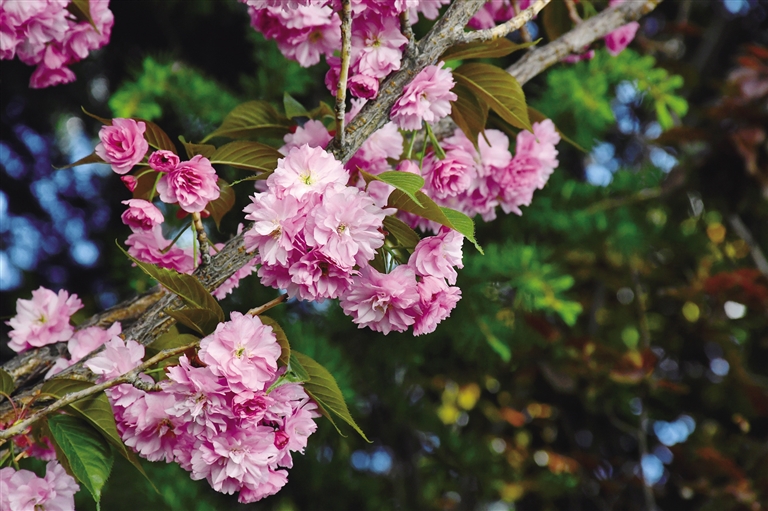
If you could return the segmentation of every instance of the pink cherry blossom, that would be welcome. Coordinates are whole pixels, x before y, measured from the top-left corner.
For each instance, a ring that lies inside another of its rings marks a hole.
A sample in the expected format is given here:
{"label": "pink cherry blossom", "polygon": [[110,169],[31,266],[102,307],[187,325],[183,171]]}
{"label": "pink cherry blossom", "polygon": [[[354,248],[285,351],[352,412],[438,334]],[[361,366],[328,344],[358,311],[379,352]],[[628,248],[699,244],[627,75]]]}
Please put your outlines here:
{"label": "pink cherry blossom", "polygon": [[211,367],[213,373],[226,379],[228,386],[235,391],[257,391],[264,390],[266,382],[271,380],[277,368],[277,360],[281,353],[281,349],[271,328],[263,324],[259,318],[232,311],[229,322],[220,323],[215,332],[202,340],[200,345],[199,358]]}
{"label": "pink cherry blossom", "polygon": [[353,22],[352,33],[352,59],[359,73],[377,79],[385,77],[392,72],[400,69],[402,54],[402,48],[408,43],[408,39],[400,33],[400,23],[397,17],[389,17],[370,16],[363,18],[358,18]]}
{"label": "pink cherry blossom", "polygon": [[633,21],[607,34],[605,37],[606,48],[611,55],[616,56],[622,52],[633,40],[640,26],[638,22]]}
{"label": "pink cherry blossom", "polygon": [[234,418],[233,413],[228,401],[227,390],[225,382],[207,367],[197,368],[190,365],[188,358],[185,354],[179,359],[179,364],[168,368],[167,373],[170,383],[164,384],[164,391],[173,396],[173,404],[164,410],[167,414],[176,418],[189,435],[196,436],[203,434],[215,435],[228,429],[228,421]]}
{"label": "pink cherry blossom", "polygon": [[150,263],[165,268],[172,269],[180,273],[191,273],[194,269],[194,263],[192,249],[183,249],[175,245],[171,246],[171,240],[167,240],[162,234],[161,226],[157,225],[150,230],[143,230],[135,231],[126,239],[125,243],[128,247],[128,253],[139,261]]}
{"label": "pink cherry blossom", "polygon": [[278,160],[277,167],[267,180],[268,187],[281,199],[287,195],[291,195],[297,199],[302,199],[308,192],[322,193],[328,188],[334,185],[345,185],[350,177],[340,162],[322,148],[304,145],[291,149],[286,157]]}
{"label": "pink cherry blossom", "polygon": [[137,185],[137,180],[135,176],[129,175],[125,175],[120,177],[121,180],[129,191],[132,192],[136,189]]}
{"label": "pink cherry blossom", "polygon": [[406,265],[397,266],[390,274],[382,274],[366,264],[360,271],[360,275],[353,279],[353,284],[347,294],[341,297],[340,305],[344,311],[361,328],[368,326],[373,330],[387,334],[391,331],[405,331],[410,325],[414,324],[418,311],[419,295],[417,289],[416,276],[412,268]]}
{"label": "pink cherry blossom", "polygon": [[373,99],[377,97],[379,88],[379,82],[377,78],[363,74],[356,74],[348,79],[348,86],[351,93],[358,98]]}
{"label": "pink cherry blossom", "polygon": [[420,313],[415,322],[413,330],[415,336],[433,332],[441,321],[448,317],[461,297],[461,291],[458,287],[452,286],[448,287],[443,279],[431,277],[425,277],[419,282],[418,287],[420,299]]}
{"label": "pink cherry blossom", "polygon": [[439,199],[456,196],[470,188],[472,173],[472,160],[459,151],[448,151],[442,160],[432,153],[424,160],[423,169],[426,191],[431,197]]}
{"label": "pink cherry blossom", "polygon": [[[70,68],[63,66],[64,67],[51,68],[43,65],[39,65],[32,74],[30,78],[30,88],[37,89],[69,83],[75,81],[76,76]],[[114,164],[112,169],[115,169]]]}
{"label": "pink cherry blossom", "polygon": [[321,121],[317,120],[309,120],[302,126],[298,126],[295,132],[284,135],[285,144],[279,150],[283,155],[287,155],[293,148],[297,148],[306,144],[313,148],[316,147],[324,148],[332,138],[332,137]]}
{"label": "pink cherry blossom", "polygon": [[322,254],[319,250],[315,249],[302,256],[298,261],[291,265],[288,271],[291,281],[296,285],[290,289],[289,296],[295,295],[303,300],[322,302],[326,298],[333,299],[337,298],[348,289],[352,281],[352,273],[347,269],[341,268],[329,257]]}
{"label": "pink cherry blossom", "polygon": [[454,230],[443,228],[438,235],[425,238],[419,242],[411,255],[408,264],[413,267],[418,275],[424,277],[433,277],[447,280],[451,285],[456,283],[457,273],[454,267],[463,268],[462,255],[462,247],[464,236]]}
{"label": "pink cherry blossom", "polygon": [[209,160],[201,155],[196,155],[191,160],[179,163],[174,169],[164,174],[157,183],[157,190],[162,201],[171,204],[178,203],[183,210],[189,213],[201,212],[209,202],[219,198],[220,190],[217,184],[217,175]]}
{"label": "pink cherry blossom", "polygon": [[387,212],[376,206],[373,200],[364,193],[354,188],[344,187],[327,191],[320,206],[314,209],[307,220],[306,239],[308,245],[317,247],[319,251],[341,266],[351,268],[356,264],[363,265],[374,257],[376,249],[383,245],[384,236],[380,229]]}
{"label": "pink cherry blossom", "polygon": [[444,62],[440,62],[439,64],[425,67],[409,84],[404,87],[403,94],[397,101],[393,107],[390,114],[392,121],[404,130],[420,130],[423,122],[435,123],[452,112],[450,102],[457,99],[457,95],[449,90],[455,85],[450,69],[443,69]]}
{"label": "pink cherry blossom", "polygon": [[158,150],[149,155],[148,163],[151,168],[159,172],[169,172],[175,169],[180,164],[180,158],[174,152],[166,150]]}
{"label": "pink cherry blossom", "polygon": [[289,195],[280,200],[273,193],[262,193],[251,196],[252,203],[244,208],[246,220],[254,221],[253,227],[247,231],[244,237],[245,249],[250,252],[257,250],[261,261],[267,264],[277,264],[286,265],[290,254],[295,248],[295,239],[303,228],[305,219],[303,215],[298,214],[303,206],[295,197]]}
{"label": "pink cherry blossom", "polygon": [[61,357],[56,359],[53,366],[49,370],[45,377],[47,379],[58,373],[77,362],[112,338],[119,335],[122,331],[121,322],[115,322],[106,330],[98,326],[92,326],[77,330],[67,344],[67,350],[70,355],[69,359]]}
{"label": "pink cherry blossom", "polygon": [[129,207],[121,216],[123,223],[136,230],[150,230],[164,221],[163,215],[158,208],[148,201],[141,199],[130,199],[121,202]]}
{"label": "pink cherry blossom", "polygon": [[16,352],[21,352],[32,348],[69,340],[75,331],[70,324],[70,317],[83,306],[77,295],[70,295],[66,290],[60,290],[58,294],[48,289],[41,287],[32,292],[32,300],[21,299],[17,300],[16,309],[17,314],[6,323],[13,329],[8,334],[10,338],[8,346]]}
{"label": "pink cherry blossom", "polygon": [[16,470],[11,467],[0,469],[0,501],[3,511],[28,511],[32,510],[61,511],[70,511],[74,509],[74,494],[79,491],[79,486],[73,477],[67,474],[63,467],[57,461],[50,461],[46,466],[46,475],[42,478],[38,477],[35,473],[27,470]]}
{"label": "pink cherry blossom", "polygon": [[96,154],[112,167],[113,171],[120,175],[125,174],[144,158],[149,146],[147,140],[143,137],[147,126],[144,122],[131,119],[114,118],[111,126],[103,126],[99,132],[100,143],[95,148]]}
{"label": "pink cherry blossom", "polygon": [[133,449],[150,461],[158,461],[163,460],[167,462],[174,461],[174,452],[179,442],[178,432],[182,423],[180,419],[170,415],[166,410],[174,407],[175,397],[164,391],[159,392],[146,393],[125,410],[121,421],[118,425],[118,429],[125,444]]}
{"label": "pink cherry blossom", "polygon": [[106,342],[104,350],[95,356],[86,361],[84,365],[94,373],[100,376],[99,381],[105,381],[129,372],[137,367],[141,365],[144,354],[144,346],[131,339],[125,341],[118,336],[114,336],[110,341]]}

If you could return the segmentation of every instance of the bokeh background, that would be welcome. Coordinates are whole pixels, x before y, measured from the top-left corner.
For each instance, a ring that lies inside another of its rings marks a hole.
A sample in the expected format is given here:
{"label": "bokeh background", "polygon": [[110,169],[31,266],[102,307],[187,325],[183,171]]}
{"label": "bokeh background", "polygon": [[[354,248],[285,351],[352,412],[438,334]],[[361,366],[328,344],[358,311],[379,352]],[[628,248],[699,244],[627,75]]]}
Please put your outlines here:
{"label": "bokeh background", "polygon": [[[174,465],[144,463],[158,494],[130,467],[118,463],[105,491],[102,509],[445,510],[750,510],[768,509],[768,266],[764,254],[768,253],[768,3],[764,0],[667,0],[641,23],[640,33],[631,47],[615,59],[599,48],[593,61],[554,67],[525,86],[529,103],[547,115],[584,151],[561,142],[559,168],[524,213],[477,226],[485,257],[465,245],[465,267],[458,279],[465,298],[436,333],[421,337],[357,330],[335,303],[311,304],[291,302],[269,313],[284,325],[293,346],[324,364],[336,376],[356,419],[373,443],[367,444],[349,429],[343,438],[323,419],[304,456],[297,456],[286,487],[277,495],[248,507],[215,492]],[[196,141],[213,129],[233,106],[248,99],[266,99],[280,106],[284,90],[310,108],[330,99],[322,83],[326,68],[301,69],[249,27],[245,6],[232,0],[112,0],[116,20],[110,44],[75,67],[76,83],[38,91],[26,87],[32,69],[16,61],[0,61],[0,303],[4,320],[15,314],[15,301],[41,286],[78,293],[86,305],[76,321],[149,288],[153,283],[130,265],[114,244],[130,233],[118,219],[129,192],[105,164],[55,170],[92,152],[99,126],[80,107],[101,116],[140,117],[156,121],[170,134]],[[276,296],[251,276],[221,305],[230,310],[244,310]],[[544,43],[563,28],[553,13],[528,24],[530,33]],[[212,238],[223,242],[241,220],[235,207]],[[79,493],[78,509],[95,509],[85,492]],[[0,355],[4,361],[13,355],[1,342]],[[240,189],[237,204],[247,204],[246,190]]]}

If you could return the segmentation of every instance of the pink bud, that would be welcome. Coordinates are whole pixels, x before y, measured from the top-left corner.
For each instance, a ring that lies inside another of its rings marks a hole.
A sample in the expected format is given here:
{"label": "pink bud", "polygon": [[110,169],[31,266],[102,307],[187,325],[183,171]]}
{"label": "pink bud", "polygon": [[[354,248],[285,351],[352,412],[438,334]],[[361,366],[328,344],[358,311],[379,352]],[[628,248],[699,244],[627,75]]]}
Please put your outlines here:
{"label": "pink bud", "polygon": [[137,181],[136,177],[129,175],[125,175],[120,177],[127,189],[132,192],[136,189],[137,185]]}

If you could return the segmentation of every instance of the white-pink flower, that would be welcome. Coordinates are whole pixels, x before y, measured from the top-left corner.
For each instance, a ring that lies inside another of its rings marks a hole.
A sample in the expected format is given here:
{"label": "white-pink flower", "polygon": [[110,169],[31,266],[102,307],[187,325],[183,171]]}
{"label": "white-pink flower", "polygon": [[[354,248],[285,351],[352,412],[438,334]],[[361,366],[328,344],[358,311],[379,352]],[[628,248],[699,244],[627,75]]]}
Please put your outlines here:
{"label": "white-pink flower", "polygon": [[155,225],[151,230],[141,230],[135,231],[126,239],[125,244],[129,247],[128,253],[139,261],[150,263],[182,273],[191,273],[194,269],[194,263],[192,249],[183,249],[175,245],[171,246],[171,241],[165,238],[159,225]]}
{"label": "white-pink flower", "polygon": [[299,215],[302,205],[294,196],[288,195],[281,199],[271,193],[259,193],[251,197],[252,203],[244,208],[245,218],[254,222],[253,227],[244,234],[244,244],[247,251],[251,252],[257,250],[262,262],[268,264],[277,264],[286,265],[290,254],[295,248],[295,238],[303,228],[305,219],[304,215]]}
{"label": "white-pink flower", "polygon": [[373,330],[387,334],[391,331],[404,331],[415,322],[418,311],[419,294],[417,288],[416,276],[412,268],[407,265],[401,265],[397,267],[389,274],[382,274],[368,265],[361,268],[359,276],[355,277],[349,291],[341,299],[340,304],[345,314],[353,318],[353,322],[361,328],[368,326]]}
{"label": "white-pink flower", "polygon": [[322,193],[328,188],[337,185],[345,185],[350,177],[340,162],[322,148],[303,145],[297,148],[292,148],[286,157],[278,160],[277,167],[267,180],[268,188],[281,199],[287,195],[291,195],[297,199],[303,199],[306,194],[311,192]]}
{"label": "white-pink flower", "polygon": [[177,203],[185,212],[194,213],[202,211],[210,201],[218,199],[220,195],[220,190],[217,184],[217,175],[209,160],[201,155],[196,155],[190,160],[179,163],[176,168],[164,174],[157,183],[157,190],[162,201],[170,204]]}
{"label": "white-pink flower", "polygon": [[376,249],[383,245],[384,236],[380,229],[387,212],[377,206],[371,198],[356,188],[340,187],[340,188],[326,191],[321,205],[313,210],[308,217],[305,234],[307,245],[317,247],[319,251],[343,267],[352,268],[355,264],[362,265],[374,257]]}
{"label": "white-pink flower", "polygon": [[454,267],[463,268],[462,255],[462,247],[464,236],[453,230],[443,228],[437,236],[432,236],[422,239],[417,245],[410,257],[408,264],[413,267],[417,274],[422,277],[433,277],[446,280],[452,285],[456,283],[457,273]]}
{"label": "white-pink flower", "polygon": [[281,154],[286,155],[294,148],[300,147],[306,144],[312,147],[317,147],[324,148],[332,138],[332,137],[321,121],[317,120],[309,120],[302,126],[298,126],[294,133],[289,133],[284,136],[284,140],[285,144],[278,150]]}
{"label": "white-pink flower", "polygon": [[439,64],[425,67],[403,90],[403,95],[397,100],[390,113],[390,119],[402,129],[407,130],[417,130],[422,128],[422,122],[434,123],[451,113],[451,101],[455,101],[458,97],[451,90],[455,83],[450,69],[443,69],[444,62],[440,62]]}
{"label": "white-pink flower", "polygon": [[17,314],[6,323],[13,329],[9,333],[10,340],[8,346],[16,352],[21,352],[33,347],[38,347],[70,339],[75,331],[70,323],[70,317],[83,306],[77,295],[70,295],[66,290],[60,290],[58,294],[48,289],[41,287],[32,292],[32,300],[17,299],[16,310]]}
{"label": "white-pink flower", "polygon": [[74,494],[79,490],[79,486],[73,477],[67,474],[63,467],[57,461],[50,461],[46,467],[46,475],[42,478],[38,477],[35,473],[27,470],[16,470],[11,467],[0,469],[0,504],[2,504],[2,511],[70,511],[74,510]]}
{"label": "white-pink flower", "polygon": [[129,207],[121,216],[122,222],[133,229],[144,230],[149,230],[158,225],[164,222],[164,218],[159,209],[150,202],[142,199],[131,199],[121,202]]}
{"label": "white-pink flower", "polygon": [[169,172],[175,169],[180,162],[180,158],[174,152],[167,150],[157,150],[152,153],[148,159],[148,165],[154,170],[161,172]]}
{"label": "white-pink flower", "polygon": [[226,379],[228,385],[234,392],[250,391],[254,392],[264,390],[266,382],[270,381],[277,370],[277,360],[281,353],[281,349],[271,328],[263,324],[259,318],[232,311],[229,322],[220,323],[214,333],[203,339],[200,345],[199,358],[210,367],[213,373]]}
{"label": "white-pink flower", "polygon": [[452,286],[448,287],[442,278],[426,277],[419,282],[418,287],[420,301],[419,314],[413,327],[413,332],[415,336],[433,332],[441,321],[448,317],[461,297],[461,291],[458,287]]}
{"label": "white-pink flower", "polygon": [[141,365],[145,350],[143,345],[131,339],[125,341],[118,336],[116,336],[106,343],[103,351],[86,361],[84,365],[94,373],[100,376],[99,381],[105,381],[129,372]]}
{"label": "white-pink flower", "polygon": [[359,73],[376,79],[385,77],[392,72],[400,69],[403,47],[408,44],[408,40],[400,31],[399,19],[395,17],[387,17],[371,16],[353,24],[352,35],[352,61],[357,67]]}

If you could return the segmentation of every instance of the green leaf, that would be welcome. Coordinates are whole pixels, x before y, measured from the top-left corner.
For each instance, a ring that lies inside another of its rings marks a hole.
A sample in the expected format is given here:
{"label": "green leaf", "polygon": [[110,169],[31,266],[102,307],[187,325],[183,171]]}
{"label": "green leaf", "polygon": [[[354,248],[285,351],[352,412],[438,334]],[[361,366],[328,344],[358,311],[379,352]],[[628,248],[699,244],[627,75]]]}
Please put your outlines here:
{"label": "green leaf", "polygon": [[109,444],[90,426],[83,420],[67,415],[56,415],[48,418],[48,425],[54,440],[66,457],[73,474],[89,491],[96,502],[100,501],[102,489],[110,475],[114,459]]}
{"label": "green leaf", "polygon": [[219,322],[225,321],[224,313],[217,301],[203,286],[197,278],[191,275],[182,274],[172,270],[161,268],[151,264],[142,262],[135,259],[118,244],[118,246],[128,258],[130,258],[138,267],[148,275],[156,280],[165,287],[180,297],[191,309],[205,309],[214,313]]}
{"label": "green leaf", "polygon": [[262,323],[271,327],[281,347],[281,354],[278,361],[284,366],[288,366],[291,359],[291,350],[290,345],[284,330],[282,328],[277,322],[277,321],[267,316],[258,316]]}
{"label": "green leaf", "polygon": [[309,381],[310,377],[307,371],[300,362],[298,358],[296,357],[295,352],[291,352],[289,359],[289,366],[288,364],[289,371],[293,372],[299,380],[299,381],[304,382]]}
{"label": "green leaf", "polygon": [[217,182],[220,190],[220,196],[216,200],[209,202],[206,208],[210,213],[218,230],[220,227],[220,223],[224,215],[230,211],[235,206],[236,196],[234,191],[231,187],[225,180],[219,178]]}
{"label": "green leaf", "polygon": [[471,89],[461,84],[457,83],[452,90],[457,96],[457,100],[453,102],[450,116],[457,125],[472,142],[477,148],[478,137],[485,129],[488,118],[489,105],[477,95],[473,93]]}
{"label": "green leaf", "polygon": [[387,231],[394,237],[398,244],[412,253],[414,248],[419,242],[421,240],[419,235],[405,223],[393,216],[386,216],[383,221],[383,228]]}
{"label": "green leaf", "polygon": [[291,357],[296,359],[306,372],[310,379],[304,383],[304,388],[308,395],[316,401],[322,413],[330,420],[339,433],[342,433],[331,417],[331,413],[345,421],[367,441],[371,443],[353,419],[343,398],[341,391],[332,375],[326,369],[311,358],[293,350]]}
{"label": "green leaf", "polygon": [[249,138],[257,136],[281,136],[289,131],[290,122],[276,111],[269,103],[259,100],[247,102],[239,105],[226,116],[221,126],[203,139],[202,144],[215,137],[240,138]]}
{"label": "green leaf", "polygon": [[[155,188],[155,183],[161,176],[161,174],[157,172],[148,172],[137,179],[135,188],[133,192],[133,199],[140,199],[149,200],[153,189]],[[141,168],[136,170],[139,174],[143,171]]]}
{"label": "green leaf", "polygon": [[379,181],[393,186],[404,193],[419,206],[422,205],[416,194],[424,185],[424,180],[421,176],[407,172],[397,171],[388,171],[377,175],[373,175],[361,170],[360,171],[367,184],[374,180]]}
{"label": "green leaf", "polygon": [[283,101],[284,106],[285,114],[287,118],[292,119],[296,117],[311,117],[308,111],[295,99],[287,92],[284,92]]}
{"label": "green leaf", "polygon": [[452,46],[439,58],[444,61],[453,60],[458,60],[480,58],[494,58],[506,56],[516,51],[536,45],[541,39],[520,44],[515,43],[508,39],[504,38],[500,38],[489,41],[466,43]]}
{"label": "green leaf", "polygon": [[7,372],[4,369],[0,368],[0,393],[6,394],[9,397],[15,388],[15,383],[13,377]]}
{"label": "green leaf", "polygon": [[102,123],[103,124],[110,126],[112,125],[112,119],[108,118],[104,118],[96,115],[89,112],[83,107],[81,105],[81,111],[82,109],[83,113],[92,118]]}
{"label": "green leaf", "polygon": [[205,157],[210,159],[210,157],[216,150],[216,146],[209,144],[198,144],[187,142],[185,138],[181,134],[178,138],[184,147],[188,158],[190,159],[197,155],[201,155]]}
{"label": "green leaf", "polygon": [[309,117],[312,119],[322,119],[328,117],[335,120],[335,112],[326,102],[320,101],[319,106],[309,111]]}
{"label": "green leaf", "polygon": [[94,152],[91,154],[80,159],[75,162],[65,166],[61,167],[54,167],[55,170],[61,170],[71,168],[77,166],[86,164],[99,163],[107,163],[103,159]]}
{"label": "green leaf", "polygon": [[466,86],[482,99],[503,119],[510,124],[518,128],[532,130],[529,118],[524,94],[522,88],[516,79],[502,69],[491,65],[479,63],[467,63],[454,70],[453,75],[457,83]]}
{"label": "green leaf", "polygon": [[145,123],[146,129],[144,133],[144,137],[150,146],[158,150],[167,150],[177,154],[177,150],[174,144],[168,135],[156,124],[147,120],[137,118],[136,121]]}
{"label": "green leaf", "polygon": [[278,150],[270,146],[256,142],[240,140],[223,145],[214,151],[209,158],[212,164],[225,164],[236,168],[260,172],[269,172],[274,171],[277,165],[277,160],[284,157]]}
{"label": "green leaf", "polygon": [[[124,445],[118,433],[112,408],[105,393],[100,393],[80,400],[64,408],[76,413],[86,420],[125,458],[151,483],[154,489],[154,484],[149,479],[135,454]],[[41,389],[41,395],[45,394],[60,398],[68,394],[89,388],[94,385],[89,382],[60,378],[54,378],[45,382]]]}
{"label": "green leaf", "polygon": [[[532,122],[540,122],[544,120],[549,119],[544,114],[537,110],[531,107],[528,107],[529,118],[530,118]],[[555,127],[556,131],[559,133],[562,139],[577,149],[582,152],[587,153],[585,149],[577,143],[568,137],[556,126]]]}
{"label": "green leaf", "polygon": [[161,352],[168,349],[177,348],[190,345],[200,340],[197,336],[190,334],[180,334],[174,325],[173,330],[172,330],[158,337],[151,343],[145,346],[145,355],[143,359],[145,361],[151,358]]}
{"label": "green leaf", "polygon": [[570,30],[572,26],[572,22],[569,15],[567,7],[564,1],[551,2],[542,12],[542,18],[545,31],[550,41],[553,41]]}
{"label": "green leaf", "polygon": [[472,242],[480,253],[483,253],[482,249],[478,244],[474,236],[474,224],[472,220],[462,213],[448,208],[441,208],[422,192],[415,192],[422,206],[411,200],[405,193],[398,190],[394,190],[389,197],[387,206],[411,213],[436,222],[459,232]]}
{"label": "green leaf", "polygon": [[204,336],[210,335],[221,321],[216,312],[209,309],[194,307],[189,308],[184,308],[176,310],[166,310],[165,312],[180,323],[198,332]]}

